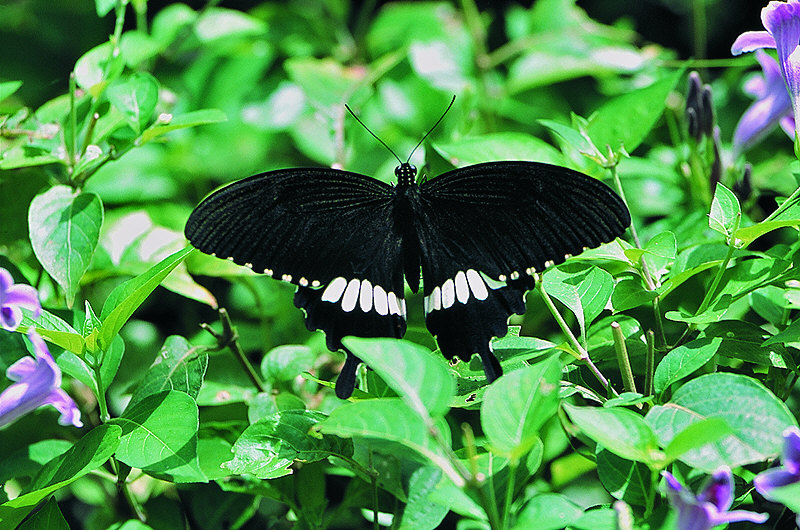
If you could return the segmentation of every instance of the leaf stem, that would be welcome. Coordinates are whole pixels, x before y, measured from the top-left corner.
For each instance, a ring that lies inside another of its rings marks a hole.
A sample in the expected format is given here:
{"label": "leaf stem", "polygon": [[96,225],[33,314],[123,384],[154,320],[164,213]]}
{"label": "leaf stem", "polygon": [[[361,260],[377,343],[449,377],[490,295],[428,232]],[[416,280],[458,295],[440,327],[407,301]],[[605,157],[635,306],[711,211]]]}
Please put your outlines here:
{"label": "leaf stem", "polygon": [[610,384],[605,376],[598,369],[591,359],[587,350],[581,346],[549,296],[543,288],[543,282],[540,281],[536,283],[536,288],[546,305],[558,324],[570,344],[578,354],[577,359],[585,363],[594,376],[608,393],[615,396],[619,395],[615,389]]}
{"label": "leaf stem", "polygon": [[617,358],[623,382],[623,388],[628,392],[636,392],[636,386],[632,371],[624,336],[619,323],[615,321],[611,323],[611,326]]}
{"label": "leaf stem", "polygon": [[511,506],[513,502],[514,492],[516,473],[518,465],[518,461],[516,459],[512,459],[508,465],[508,478],[506,486],[506,493],[503,511],[503,521],[502,519],[503,528],[505,529],[510,527],[510,516]]}
{"label": "leaf stem", "polygon": [[233,327],[229,316],[225,308],[219,308],[218,313],[223,330],[221,334],[216,332],[206,322],[200,326],[214,336],[218,343],[216,349],[221,349],[227,347],[233,352],[235,357],[257,389],[262,393],[268,390],[251,363],[246,356],[238,341],[239,338],[238,333]]}
{"label": "leaf stem", "polygon": [[652,330],[648,330],[646,334],[647,349],[646,354],[645,383],[644,393],[647,397],[653,395],[655,355],[654,339],[654,334]]}

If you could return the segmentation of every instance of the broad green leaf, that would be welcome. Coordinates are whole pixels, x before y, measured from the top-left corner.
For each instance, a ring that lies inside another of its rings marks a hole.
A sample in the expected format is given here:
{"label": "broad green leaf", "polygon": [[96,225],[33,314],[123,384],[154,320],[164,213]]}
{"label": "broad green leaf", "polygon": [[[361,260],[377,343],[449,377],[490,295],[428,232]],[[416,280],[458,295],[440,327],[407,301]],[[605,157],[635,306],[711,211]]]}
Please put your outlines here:
{"label": "broad green leaf", "polygon": [[17,527],[17,530],[70,530],[69,525],[60,510],[54,497],[50,497],[45,504],[30,517]]}
{"label": "broad green leaf", "polygon": [[740,360],[764,366],[774,366],[786,369],[783,357],[787,352],[781,344],[772,342],[768,339],[764,340],[766,333],[762,328],[755,324],[749,322],[737,320],[723,320],[711,324],[702,331],[699,338],[709,338],[720,337],[722,341],[718,353],[729,358]]}
{"label": "broad green leaf", "polygon": [[435,490],[441,478],[440,470],[433,467],[423,466],[418,468],[411,474],[408,483],[407,501],[403,511],[399,527],[400,530],[414,530],[426,528],[438,528],[449,511],[448,506],[437,503],[430,499],[429,495]]}
{"label": "broad green leaf", "polygon": [[616,408],[580,407],[569,404],[563,405],[572,421],[590,438],[618,456],[631,460],[642,462],[649,466],[659,468],[664,464],[664,454],[659,450],[655,433],[642,417],[628,409]]}
{"label": "broad green leaf", "polygon": [[159,121],[148,128],[141,134],[141,143],[143,144],[171,131],[179,129],[208,124],[223,122],[227,120],[225,113],[218,109],[201,109],[183,114],[173,117],[171,115],[163,117],[164,121],[159,116]]}
{"label": "broad green leaf", "polygon": [[457,167],[485,162],[500,160],[517,160],[536,161],[554,164],[563,164],[564,160],[562,155],[551,145],[533,136],[516,132],[506,132],[467,137],[455,142],[445,143],[436,143],[432,146],[445,158]]}
{"label": "broad green leaf", "polygon": [[43,310],[39,318],[35,321],[25,314],[18,331],[23,332],[27,332],[28,328],[34,327],[39,334],[46,340],[60,347],[77,355],[82,355],[85,345],[85,340],[82,335],[65,321],[59,317],[45,310]]}
{"label": "broad green leaf", "polygon": [[713,260],[702,263],[691,268],[680,272],[669,277],[657,290],[662,299],[683,283],[698,274],[706,270],[717,267],[722,263],[722,260]]}
{"label": "broad green leaf", "polygon": [[737,229],[733,235],[735,239],[739,241],[742,248],[746,247],[756,239],[770,232],[778,229],[792,226],[796,227],[800,226],[800,219],[788,219],[782,220],[763,221],[754,225]]}
{"label": "broad green leaf", "polygon": [[692,450],[701,448],[704,445],[717,441],[726,436],[734,433],[726,421],[720,418],[709,418],[690,425],[675,436],[665,449],[665,453],[669,461],[674,461],[687,452]]}
{"label": "broad green leaf", "polygon": [[[330,434],[346,438],[361,437],[395,442],[413,450],[431,464],[441,469],[443,473],[459,486],[463,485],[464,481],[419,418],[418,414],[399,398],[382,398],[348,403],[333,410],[328,419],[320,423],[319,430],[324,434]],[[440,429],[447,424],[439,423],[438,428]]]}
{"label": "broad green leaf", "polygon": [[120,441],[121,429],[117,426],[105,424],[92,429],[73,445],[69,450],[47,462],[23,493],[14,499],[0,505],[0,528],[14,528],[43,500],[55,491],[69,484],[104,464],[115,451]]}
{"label": "broad green leaf", "polygon": [[122,56],[114,53],[114,48],[111,42],[107,41],[89,50],[76,61],[74,71],[77,85],[87,91],[94,97],[99,96],[103,87],[101,83],[109,81],[117,77],[123,71],[124,63]]}
{"label": "broad green leaf", "polygon": [[99,239],[100,228],[103,220],[103,207],[99,197],[92,193],[75,193],[71,187],[58,185],[35,197],[30,205],[28,218],[30,239],[37,258],[44,268],[66,292],[67,301],[70,306],[78,289],[80,279],[88,268]]}
{"label": "broad green leaf", "polygon": [[303,345],[284,345],[273,348],[262,359],[260,370],[265,380],[277,382],[290,381],[296,378],[302,373],[311,369],[316,359],[316,355],[310,347]]}
{"label": "broad green leaf", "polygon": [[127,121],[137,135],[146,127],[152,116],[158,102],[158,96],[159,86],[157,80],[147,72],[137,72],[127,79],[120,79],[109,85],[106,90],[106,98],[126,117]]}
{"label": "broad green leaf", "polygon": [[621,526],[618,522],[618,515],[616,510],[611,507],[597,507],[586,510],[580,518],[571,524],[570,530],[619,530]]}
{"label": "broad green leaf", "polygon": [[31,478],[38,473],[44,464],[62,454],[71,448],[73,444],[67,440],[55,439],[45,439],[25,446],[12,452],[4,454],[0,460],[0,483],[5,483],[12,478]]}
{"label": "broad green leaf", "polygon": [[351,337],[343,340],[344,345],[378,374],[404,401],[414,411],[423,418],[428,416],[437,417],[445,414],[455,393],[455,386],[453,378],[447,365],[442,359],[435,356],[427,349],[412,342],[383,338],[371,339]]}
{"label": "broad green leaf", "polygon": [[741,216],[741,208],[737,198],[734,193],[719,182],[716,187],[711,207],[709,218],[709,227],[714,230],[726,236],[726,239],[730,240],[734,232],[738,227]]}
{"label": "broad green leaf", "polygon": [[576,504],[565,496],[557,493],[540,493],[532,498],[525,506],[519,514],[513,529],[522,530],[534,528],[538,530],[555,530],[563,528],[578,520],[583,515],[583,510]]}
{"label": "broad green leaf", "polygon": [[201,387],[208,363],[208,356],[204,351],[194,347],[182,336],[173,335],[167,338],[157,357],[134,392],[127,407],[131,407],[148,396],[156,394],[166,390],[175,390],[187,393],[191,398],[196,398]]}
{"label": "broad green leaf", "polygon": [[593,321],[603,310],[610,299],[614,286],[613,278],[608,272],[596,266],[578,262],[564,264],[548,269],[543,275],[543,288],[551,295],[567,306],[577,318],[581,329],[581,335],[585,337],[587,325]]}
{"label": "broad green leaf", "polygon": [[608,492],[615,498],[637,506],[645,506],[650,484],[651,470],[643,463],[622,458],[598,445],[596,453],[597,473],[601,482]]}
{"label": "broad green leaf", "polygon": [[650,302],[657,296],[657,292],[646,290],[639,277],[622,278],[615,286],[611,298],[611,302],[615,313],[641,306]]}
{"label": "broad green leaf", "polygon": [[655,276],[658,280],[665,275],[670,264],[675,260],[677,252],[677,243],[675,235],[671,231],[666,231],[656,235],[648,241],[644,248],[643,258],[651,275]]}
{"label": "broad green leaf", "polygon": [[295,410],[280,412],[262,419],[248,427],[239,437],[233,447],[233,459],[225,463],[224,467],[234,474],[251,474],[261,479],[271,479],[291,474],[294,461],[313,462],[325,459],[331,456],[351,457],[353,452],[352,442],[335,436],[314,434],[311,430],[327,417],[318,411]]}
{"label": "broad green leaf", "polygon": [[515,460],[521,458],[538,439],[540,429],[544,423],[554,416],[558,408],[561,373],[561,364],[556,355],[544,361],[506,374],[486,389],[481,406],[481,426],[494,452]]}
{"label": "broad green leaf", "polygon": [[706,337],[696,339],[671,350],[659,363],[656,368],[653,381],[655,393],[659,394],[665,390],[672,384],[684,378],[699,369],[712,359],[719,349],[722,342],[722,337]]}
{"label": "broad green leaf", "polygon": [[37,146],[25,145],[17,145],[0,153],[0,169],[6,170],[60,163],[64,163],[63,159],[46,149]]}
{"label": "broad green leaf", "polygon": [[98,341],[100,348],[106,348],[114,337],[135,311],[172,270],[180,264],[194,249],[191,247],[187,247],[169,256],[152,267],[145,273],[125,282],[114,289],[104,303],[100,318],[103,322],[102,329]]}
{"label": "broad green leaf", "polygon": [[708,324],[720,321],[728,310],[734,300],[731,295],[726,293],[710,305],[706,310],[699,314],[694,315],[686,313],[682,311],[666,311],[665,318],[674,321],[697,324]]}
{"label": "broad green leaf", "polygon": [[730,373],[713,373],[691,380],[676,391],[671,400],[664,405],[652,408],[646,416],[647,423],[652,427],[662,445],[666,446],[690,425],[709,418],[718,418],[725,421],[734,432],[720,440],[683,454],[679,460],[704,471],[711,472],[722,464],[732,468],[773,458],[780,453],[783,440],[780,433],[787,427],[796,425],[796,421],[784,403],[775,396],[759,382],[747,376]]}
{"label": "broad green leaf", "polygon": [[6,99],[12,95],[23,85],[23,81],[9,81],[5,82],[0,82],[0,103]]}
{"label": "broad green leaf", "polygon": [[198,466],[197,455],[198,408],[193,398],[184,392],[170,390],[148,396],[124,410],[121,416],[110,421],[123,429],[119,447],[116,454],[118,459],[132,467],[136,467],[155,475],[177,482],[207,482],[206,478]]}
{"label": "broad green leaf", "polygon": [[721,283],[722,287],[718,296],[730,295],[735,300],[773,282],[778,281],[793,268],[792,262],[787,259],[765,258],[743,260],[726,270]]}
{"label": "broad green leaf", "polygon": [[622,143],[627,152],[631,153],[642,143],[656,123],[664,110],[666,99],[682,76],[683,71],[676,71],[671,75],[644,88],[627,92],[608,101],[595,111],[589,121],[588,132],[595,145],[604,153],[606,144],[616,150]]}

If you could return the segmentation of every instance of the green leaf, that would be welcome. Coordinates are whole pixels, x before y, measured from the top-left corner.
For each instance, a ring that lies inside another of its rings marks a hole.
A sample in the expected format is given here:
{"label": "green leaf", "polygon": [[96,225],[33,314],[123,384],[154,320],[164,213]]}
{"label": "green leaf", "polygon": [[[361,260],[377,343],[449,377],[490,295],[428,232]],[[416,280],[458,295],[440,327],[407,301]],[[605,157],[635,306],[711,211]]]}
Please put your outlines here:
{"label": "green leaf", "polygon": [[0,169],[6,170],[60,163],[64,163],[63,159],[57,156],[50,151],[41,147],[28,145],[18,145],[6,150],[1,153],[0,162]]}
{"label": "green leaf", "polygon": [[101,92],[103,86],[101,83],[114,79],[123,71],[124,63],[122,56],[114,53],[114,47],[111,42],[107,41],[91,49],[85,53],[76,61],[74,70],[76,81],[79,87],[89,92],[93,97],[97,97]]}
{"label": "green leaf", "polygon": [[99,338],[99,346],[103,349],[107,348],[113,338],[136,310],[156,287],[163,281],[166,276],[186,258],[194,249],[187,246],[164,259],[142,274],[117,286],[110,294],[104,303],[100,318],[103,322],[102,328]]}
{"label": "green leaf", "polygon": [[608,492],[615,498],[637,506],[644,506],[650,489],[651,473],[649,468],[643,463],[622,458],[599,445],[596,452],[597,474],[601,482]]}
{"label": "green leaf", "polygon": [[533,497],[525,506],[519,514],[513,529],[520,530],[535,528],[539,530],[555,530],[563,528],[578,520],[583,514],[583,510],[566,496],[556,493],[542,493]]}
{"label": "green leaf", "polygon": [[581,335],[585,337],[587,325],[603,311],[611,296],[614,286],[613,277],[606,271],[596,266],[578,262],[565,263],[547,270],[543,275],[542,284],[547,293],[559,300],[571,310],[578,320],[581,330]]}
{"label": "green leaf", "polygon": [[325,415],[316,411],[295,410],[276,413],[249,426],[239,437],[233,447],[233,459],[225,463],[224,467],[234,474],[251,474],[261,479],[271,479],[291,474],[294,461],[313,462],[325,459],[331,456],[351,457],[353,452],[352,441],[328,435],[319,436],[311,433],[311,429],[325,419]]}
{"label": "green leaf", "polygon": [[308,99],[318,105],[325,107],[331,107],[355,100],[362,100],[364,96],[369,93],[369,86],[363,83],[363,74],[358,70],[344,66],[331,58],[294,57],[287,59],[284,63],[284,67],[290,79],[302,88]]}
{"label": "green leaf", "polygon": [[106,91],[106,96],[112,105],[118,109],[126,118],[129,124],[137,135],[146,127],[152,116],[158,102],[158,96],[159,86],[157,80],[147,72],[136,72],[128,79],[120,79],[109,85]]}
{"label": "green leaf", "polygon": [[201,42],[208,43],[225,39],[261,35],[268,29],[262,20],[237,10],[212,7],[204,10],[202,15],[195,23],[193,28],[194,33]]}
{"label": "green leaf", "polygon": [[290,381],[296,378],[302,373],[311,369],[316,359],[316,355],[310,347],[303,345],[284,345],[273,348],[262,359],[260,370],[263,376],[266,381],[282,382],[286,381]]}
{"label": "green leaf", "polygon": [[168,337],[161,349],[158,356],[146,373],[142,381],[136,388],[127,407],[131,407],[149,396],[160,393],[166,390],[175,390],[187,393],[191,398],[196,398],[201,387],[208,363],[208,355],[190,344],[184,337],[174,335]]}
{"label": "green leaf", "polygon": [[430,350],[411,342],[384,338],[371,339],[351,337],[343,339],[343,344],[378,374],[404,401],[412,409],[422,418],[443,416],[449,409],[450,402],[455,394],[455,384],[447,364],[440,358],[435,357]]}
{"label": "green leaf", "polygon": [[[464,481],[442,450],[433,439],[430,433],[419,419],[418,413],[411,409],[401,398],[382,398],[348,403],[333,410],[328,419],[319,424],[319,430],[323,433],[349,438],[354,437],[363,437],[399,443],[420,455],[429,463],[441,469],[443,473],[458,485],[463,485]],[[447,425],[442,422],[438,427],[440,430]]]}
{"label": "green leaf", "polygon": [[174,130],[202,125],[223,122],[227,120],[225,113],[218,109],[202,109],[175,116],[167,116],[169,121],[158,121],[143,132],[140,139],[141,144],[148,142],[166,133]]}
{"label": "green leaf", "polygon": [[734,432],[720,440],[683,454],[679,460],[709,473],[723,464],[732,468],[773,458],[780,453],[783,440],[780,433],[787,427],[796,425],[796,421],[784,403],[757,381],[747,376],[729,373],[716,373],[702,376],[690,381],[677,390],[670,401],[664,405],[652,408],[646,416],[647,423],[652,427],[662,445],[666,446],[690,425],[709,418],[717,418],[725,421]]}
{"label": "green leaf", "polygon": [[746,247],[756,239],[770,232],[781,228],[790,227],[796,227],[800,226],[800,219],[788,219],[782,220],[763,221],[754,225],[737,229],[734,233],[734,238],[740,242],[739,245],[742,248]]}
{"label": "green leaf", "polygon": [[590,119],[587,131],[594,144],[604,153],[606,144],[616,150],[622,143],[627,152],[631,153],[642,143],[656,123],[664,110],[666,100],[683,74],[682,70],[677,72],[644,88],[627,92],[608,101],[595,111]]}
{"label": "green leaf", "polygon": [[0,103],[6,99],[12,95],[23,85],[23,81],[9,81],[5,82],[0,82]]}
{"label": "green leaf", "polygon": [[166,391],[158,394],[151,395],[126,408],[119,418],[112,419],[111,423],[122,427],[122,435],[116,455],[119,460],[132,467],[136,467],[155,475],[177,482],[208,482],[199,467],[197,457],[198,408],[193,398],[184,392],[176,391]]}
{"label": "green leaf", "polygon": [[679,458],[684,454],[692,450],[698,449],[707,444],[715,442],[728,435],[734,433],[725,420],[718,418],[709,418],[690,425],[675,436],[665,449],[665,453],[669,461],[673,461]]}
{"label": "green leaf", "polygon": [[722,341],[718,353],[723,356],[765,366],[774,366],[782,368],[787,368],[781,357],[786,354],[785,348],[770,341],[770,339],[764,340],[765,331],[757,325],[749,322],[736,320],[725,320],[711,324],[702,331],[699,338],[705,338],[721,337]]}
{"label": "green leaf", "polygon": [[561,372],[561,364],[557,356],[553,356],[537,364],[507,373],[495,382],[486,390],[481,406],[481,425],[494,453],[516,460],[525,455],[538,438],[539,432],[543,424],[555,415],[558,407]]}
{"label": "green leaf", "polygon": [[675,235],[671,231],[666,231],[658,234],[648,241],[644,248],[643,258],[647,266],[650,273],[659,279],[667,273],[668,268],[676,258],[677,250],[677,243]]}
{"label": "green leaf", "polygon": [[59,317],[45,310],[43,310],[39,318],[34,321],[28,315],[24,316],[18,331],[23,332],[27,332],[28,328],[34,327],[39,334],[46,340],[60,347],[77,355],[82,355],[85,345],[85,340],[82,335],[65,321]]}
{"label": "green leaf", "polygon": [[738,227],[739,221],[741,217],[741,208],[737,198],[733,192],[719,182],[716,187],[711,207],[709,218],[709,227],[714,230],[726,236],[726,239],[730,240],[734,232]]}
{"label": "green leaf", "polygon": [[630,278],[622,278],[615,286],[611,298],[611,302],[615,313],[641,306],[650,302],[657,296],[657,292],[645,289],[639,276]]}
{"label": "green leaf", "polygon": [[30,517],[17,527],[17,530],[70,530],[68,523],[61,512],[54,497],[50,497],[44,506],[37,511]]}
{"label": "green leaf", "polygon": [[564,408],[573,422],[590,438],[618,456],[630,460],[642,462],[651,467],[660,468],[664,462],[664,455],[658,448],[656,436],[648,423],[639,415],[627,409],[616,408],[579,407],[569,404],[564,404]]}
{"label": "green leaf", "polygon": [[54,492],[103,465],[114,453],[120,441],[121,429],[117,426],[105,424],[94,428],[86,434],[68,450],[47,463],[21,495],[0,505],[0,526],[4,528],[14,528],[44,499]]}
{"label": "green leaf", "polygon": [[37,258],[44,268],[58,283],[65,291],[68,304],[71,305],[78,288],[80,279],[88,268],[99,239],[100,228],[103,220],[103,206],[98,196],[92,193],[75,193],[70,187],[58,185],[35,197],[30,205],[28,217],[30,239]]}
{"label": "green leaf", "polygon": [[712,359],[719,349],[722,342],[722,337],[706,337],[697,339],[673,349],[661,360],[656,368],[654,376],[654,389],[657,394],[661,393],[674,383],[684,378],[699,369]]}
{"label": "green leaf", "polygon": [[563,164],[564,160],[562,155],[551,145],[533,136],[516,132],[506,132],[467,137],[455,142],[432,144],[437,152],[457,167],[485,162],[500,160],[523,160],[536,161],[554,164]]}
{"label": "green leaf", "polygon": [[39,472],[44,464],[69,450],[74,445],[67,440],[55,439],[47,439],[28,444],[14,451],[5,453],[0,460],[0,483],[6,484],[10,478],[31,478]]}
{"label": "green leaf", "polygon": [[416,469],[411,475],[408,482],[408,489],[406,505],[403,509],[402,516],[399,527],[400,530],[413,530],[429,528],[438,528],[449,511],[448,506],[432,501],[429,496],[435,490],[441,479],[441,473],[439,469],[427,466],[423,466]]}

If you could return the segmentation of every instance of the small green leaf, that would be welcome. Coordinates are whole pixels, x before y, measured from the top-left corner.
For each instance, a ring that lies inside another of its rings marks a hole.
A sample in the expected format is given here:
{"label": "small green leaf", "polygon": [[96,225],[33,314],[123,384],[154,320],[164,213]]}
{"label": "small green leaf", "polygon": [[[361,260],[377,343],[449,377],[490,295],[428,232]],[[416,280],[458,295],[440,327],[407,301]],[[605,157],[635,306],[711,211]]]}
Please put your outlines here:
{"label": "small green leaf", "polygon": [[648,241],[644,248],[643,258],[647,266],[650,273],[659,279],[667,273],[668,268],[676,258],[677,250],[677,241],[673,232],[666,231],[658,234]]}
{"label": "small green leaf", "polygon": [[441,472],[437,468],[426,466],[421,466],[414,471],[408,481],[407,503],[403,509],[399,530],[413,530],[427,528],[438,528],[449,511],[449,507],[433,501],[429,496],[435,490],[441,479]]}
{"label": "small green leaf", "polygon": [[613,497],[634,505],[644,506],[650,488],[651,474],[650,470],[645,464],[622,458],[599,445],[596,452],[597,474],[602,484]]}
{"label": "small green leaf", "polygon": [[14,528],[44,499],[54,492],[103,465],[111,456],[119,445],[121,430],[118,426],[106,424],[94,428],[86,434],[68,450],[47,463],[21,495],[0,505],[0,528]]}
{"label": "small green leaf", "polygon": [[39,334],[46,340],[58,346],[79,356],[83,354],[85,346],[85,340],[82,335],[65,321],[59,317],[45,310],[43,310],[40,316],[35,321],[28,316],[24,316],[18,331],[22,332],[26,332],[30,327],[34,327]]}
{"label": "small green leaf", "polygon": [[569,404],[563,404],[570,418],[587,436],[622,458],[642,462],[652,467],[661,468],[664,462],[664,456],[658,448],[656,437],[652,429],[641,416],[627,409],[617,408],[578,407]]}
{"label": "small green leaf", "polygon": [[23,85],[23,81],[9,81],[5,82],[0,82],[0,103],[6,99],[12,95]]}
{"label": "small green leaf", "polygon": [[63,164],[64,160],[54,154],[50,151],[41,147],[28,145],[17,145],[2,152],[0,158],[0,169],[6,170],[45,165],[58,163]]}
{"label": "small green leaf", "polygon": [[315,362],[316,356],[310,347],[303,345],[283,345],[272,349],[262,358],[261,367],[262,376],[268,381],[281,382],[290,381],[296,378],[305,371],[309,371]]}
{"label": "small green leaf", "polygon": [[88,268],[98,242],[100,230],[103,220],[103,207],[99,197],[92,193],[75,193],[69,186],[55,186],[42,194],[36,196],[30,204],[28,218],[30,237],[34,252],[45,270],[52,276],[65,291],[70,306],[78,289],[80,279]]}
{"label": "small green leaf", "polygon": [[170,390],[148,396],[125,409],[119,418],[112,419],[111,423],[122,427],[122,435],[116,455],[119,460],[129,465],[176,482],[208,482],[199,467],[197,457],[198,408],[193,398],[184,392]]}
{"label": "small green leaf", "polygon": [[591,322],[603,311],[611,296],[614,286],[613,277],[606,271],[596,266],[578,262],[565,263],[547,270],[543,275],[542,285],[547,292],[567,306],[577,318],[581,329],[581,335],[585,338],[586,326]]}
{"label": "small green leaf", "polygon": [[100,318],[103,322],[102,329],[99,339],[99,346],[103,349],[107,348],[113,338],[136,310],[156,287],[163,281],[166,276],[186,258],[194,249],[187,246],[164,259],[152,267],[145,273],[125,282],[114,289],[104,303]]}
{"label": "small green leaf", "polygon": [[614,290],[611,297],[611,302],[615,313],[641,306],[650,302],[657,296],[656,292],[645,289],[639,276],[630,278],[623,278],[614,286]]}
{"label": "small green leaf", "polygon": [[741,215],[741,208],[738,199],[733,192],[718,182],[714,195],[709,216],[709,228],[723,234],[729,240],[738,226]]}
{"label": "small green leaf", "polygon": [[539,431],[543,424],[555,415],[558,407],[561,372],[561,364],[556,355],[544,361],[506,374],[486,389],[481,406],[481,426],[494,452],[514,460],[521,458],[538,439]]}
{"label": "small green leaf", "polygon": [[715,442],[731,434],[734,434],[731,428],[724,419],[718,418],[708,418],[699,422],[691,424],[675,436],[665,449],[665,453],[669,461],[673,461],[679,458],[684,454],[692,450],[699,449],[703,446],[710,443]]}
{"label": "small green leaf", "polygon": [[98,97],[103,86],[101,83],[114,79],[121,73],[124,67],[124,62],[122,56],[114,53],[114,47],[111,42],[107,41],[91,49],[85,53],[76,61],[74,70],[76,81],[79,87],[91,93],[93,97]]}
{"label": "small green leaf", "polygon": [[780,453],[783,441],[781,434],[787,427],[796,425],[796,421],[786,405],[760,383],[747,376],[730,373],[715,373],[699,377],[688,382],[677,390],[670,401],[664,405],[653,407],[646,416],[647,423],[652,427],[662,445],[667,446],[690,425],[712,417],[724,420],[733,432],[722,439],[684,453],[679,459],[689,465],[710,473],[722,464],[733,468],[774,458]]}
{"label": "small green leaf", "polygon": [[536,161],[555,164],[563,164],[564,160],[562,155],[551,145],[533,136],[516,132],[506,132],[467,137],[455,142],[445,143],[436,143],[432,146],[445,158],[449,160],[454,166],[461,166],[499,160],[523,160]]}
{"label": "small green leaf", "polygon": [[148,125],[158,102],[159,84],[153,76],[145,72],[137,72],[128,79],[120,79],[109,85],[106,90],[106,96],[112,105],[118,109],[126,118],[129,124],[137,135]]}
{"label": "small green leaf", "polygon": [[44,506],[38,510],[30,517],[17,527],[17,530],[70,530],[69,525],[60,510],[54,497],[50,497]]}
{"label": "small green leaf", "polygon": [[295,410],[275,413],[247,427],[237,440],[233,447],[233,459],[225,463],[224,467],[233,473],[240,474],[251,474],[261,479],[271,479],[291,474],[294,461],[313,462],[333,456],[351,457],[353,452],[352,442],[334,436],[310,434],[311,429],[325,419],[325,415],[317,411]]}
{"label": "small green leaf", "polygon": [[408,406],[423,418],[430,416],[435,417],[443,415],[449,410],[450,402],[455,394],[455,384],[447,364],[440,358],[435,357],[430,350],[409,341],[381,338],[373,339],[350,337],[343,340],[344,345],[380,375],[385,382],[402,397]]}
{"label": "small green leaf", "polygon": [[654,376],[654,391],[659,394],[665,390],[672,384],[684,378],[699,369],[712,359],[719,349],[723,339],[719,337],[706,337],[697,339],[673,349],[661,360],[656,368]]}
{"label": "small green leaf", "polygon": [[208,124],[223,122],[227,120],[225,113],[218,109],[202,109],[173,117],[168,115],[168,121],[158,121],[147,129],[142,133],[140,142],[143,144],[171,131],[179,129]]}
{"label": "small green leaf", "polygon": [[540,493],[532,498],[519,513],[514,529],[521,530],[535,528],[539,530],[556,530],[564,528],[576,521],[582,516],[583,510],[566,496],[556,493]]}

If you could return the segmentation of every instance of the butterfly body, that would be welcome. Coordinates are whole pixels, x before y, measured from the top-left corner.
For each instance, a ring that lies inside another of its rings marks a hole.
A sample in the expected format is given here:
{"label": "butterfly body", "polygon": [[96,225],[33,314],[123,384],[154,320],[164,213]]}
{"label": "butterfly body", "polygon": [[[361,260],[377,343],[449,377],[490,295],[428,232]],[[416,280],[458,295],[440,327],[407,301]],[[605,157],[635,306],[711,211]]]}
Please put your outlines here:
{"label": "butterfly body", "polygon": [[[397,184],[390,185],[364,175],[332,169],[298,168],[266,172],[232,184],[207,197],[194,211],[187,222],[185,234],[194,247],[296,285],[295,305],[305,311],[307,328],[323,330],[330,350],[344,349],[341,340],[348,335],[367,337],[402,337],[406,329],[405,283],[415,294],[422,285],[426,324],[446,357],[466,360],[479,353],[489,381],[503,373],[491,351],[490,340],[506,334],[508,316],[525,312],[524,293],[534,286],[536,273],[588,247],[595,247],[622,234],[631,221],[623,201],[605,185],[590,177],[562,167],[532,162],[492,162],[459,168],[417,185],[415,168],[406,162],[395,169]],[[337,384],[337,395],[344,398],[352,393],[358,361],[350,352]]]}

